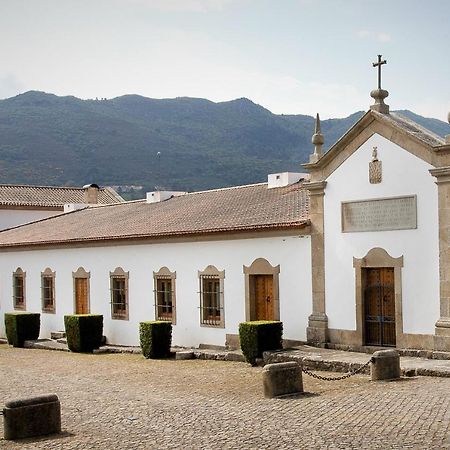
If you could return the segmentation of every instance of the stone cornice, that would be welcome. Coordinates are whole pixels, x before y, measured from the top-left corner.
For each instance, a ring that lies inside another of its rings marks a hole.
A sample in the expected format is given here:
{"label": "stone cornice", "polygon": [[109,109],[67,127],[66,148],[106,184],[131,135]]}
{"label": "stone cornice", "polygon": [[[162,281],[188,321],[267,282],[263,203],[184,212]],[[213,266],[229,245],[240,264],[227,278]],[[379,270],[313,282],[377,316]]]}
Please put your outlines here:
{"label": "stone cornice", "polygon": [[437,181],[435,182],[438,184],[445,183],[449,183],[450,181],[450,166],[444,166],[446,167],[441,167],[430,169],[429,172],[432,176],[436,177]]}
{"label": "stone cornice", "polygon": [[310,192],[310,195],[319,195],[323,194],[327,183],[327,181],[319,181],[315,182],[310,182],[304,183],[304,187]]}
{"label": "stone cornice", "polygon": [[416,156],[426,162],[434,166],[440,166],[447,165],[450,160],[450,143],[443,141],[440,143],[429,143],[424,139],[419,138],[415,133],[408,131],[405,127],[398,123],[388,114],[381,114],[372,110],[368,110],[352,127],[316,162],[303,164],[304,169],[309,170],[313,179],[325,179],[356,150],[366,140],[375,133],[380,135],[409,151]]}

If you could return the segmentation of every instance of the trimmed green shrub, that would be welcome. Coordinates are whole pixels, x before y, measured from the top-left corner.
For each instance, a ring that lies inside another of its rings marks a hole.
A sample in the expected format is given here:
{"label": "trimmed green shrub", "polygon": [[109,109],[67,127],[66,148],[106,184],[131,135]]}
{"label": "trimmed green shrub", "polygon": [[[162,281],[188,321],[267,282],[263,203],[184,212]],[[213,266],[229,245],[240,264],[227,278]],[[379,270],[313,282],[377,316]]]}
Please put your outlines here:
{"label": "trimmed green shrub", "polygon": [[102,342],[103,330],[103,315],[87,314],[77,314],[75,315],[65,315],[64,320],[65,330],[68,347],[72,352],[91,352],[95,349],[99,348]]}
{"label": "trimmed green shrub", "polygon": [[144,358],[162,358],[169,357],[172,337],[172,323],[168,321],[149,321],[147,322],[140,322],[139,330],[140,336],[140,344]]}
{"label": "trimmed green shrub", "polygon": [[283,324],[279,321],[251,321],[249,322],[244,322],[239,324],[239,336],[241,349],[245,358],[252,366],[256,365],[256,358],[261,358],[264,351],[282,349],[282,340]]}
{"label": "trimmed green shrub", "polygon": [[13,313],[5,313],[4,317],[5,321],[5,326],[8,343],[16,347],[23,347],[25,340],[34,340],[38,339],[40,331],[40,313],[15,312]]}

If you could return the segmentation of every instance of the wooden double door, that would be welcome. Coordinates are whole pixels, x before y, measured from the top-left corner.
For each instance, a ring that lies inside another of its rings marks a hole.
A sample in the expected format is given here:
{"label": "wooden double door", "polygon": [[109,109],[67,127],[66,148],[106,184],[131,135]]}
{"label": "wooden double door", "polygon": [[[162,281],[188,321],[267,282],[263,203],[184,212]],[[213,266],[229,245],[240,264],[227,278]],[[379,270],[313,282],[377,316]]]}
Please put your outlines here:
{"label": "wooden double door", "polygon": [[252,275],[250,280],[252,284],[252,300],[254,308],[254,316],[251,320],[274,320],[275,315],[274,310],[273,280],[273,275]]}
{"label": "wooden double door", "polygon": [[364,311],[365,315],[364,320],[365,328],[364,326],[365,344],[367,345],[396,347],[395,299],[394,268],[366,268],[364,271]]}

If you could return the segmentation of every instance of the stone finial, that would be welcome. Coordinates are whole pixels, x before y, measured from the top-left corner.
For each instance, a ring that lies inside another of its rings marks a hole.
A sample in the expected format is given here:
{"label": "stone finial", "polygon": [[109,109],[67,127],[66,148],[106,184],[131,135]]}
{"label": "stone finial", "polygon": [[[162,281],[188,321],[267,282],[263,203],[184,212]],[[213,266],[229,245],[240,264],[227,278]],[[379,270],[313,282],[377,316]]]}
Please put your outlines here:
{"label": "stone finial", "polygon": [[371,108],[369,109],[377,111],[383,114],[389,114],[389,105],[388,105],[384,103],[384,99],[389,95],[388,91],[381,89],[374,89],[376,90],[372,90],[370,94],[373,99],[374,97],[375,103],[369,107]]}
{"label": "stone finial", "polygon": [[[450,144],[450,134],[448,135],[446,135],[446,143],[449,144]],[[447,118],[449,125],[450,123],[450,113],[449,111]]]}
{"label": "stone finial", "polygon": [[381,71],[382,65],[387,64],[387,60],[382,60],[382,55],[378,55],[378,62],[372,63],[374,67],[378,67],[378,85],[377,89],[371,91],[370,96],[376,100],[374,104],[370,106],[370,110],[374,110],[384,114],[389,114],[389,105],[384,103],[384,99],[389,95],[388,91],[381,88]]}
{"label": "stone finial", "polygon": [[316,116],[315,127],[315,132],[313,136],[312,137],[312,143],[314,146],[314,152],[310,157],[310,163],[314,163],[316,162],[321,158],[322,154],[322,146],[324,143],[324,138],[321,132],[320,121],[319,115],[318,112]]}

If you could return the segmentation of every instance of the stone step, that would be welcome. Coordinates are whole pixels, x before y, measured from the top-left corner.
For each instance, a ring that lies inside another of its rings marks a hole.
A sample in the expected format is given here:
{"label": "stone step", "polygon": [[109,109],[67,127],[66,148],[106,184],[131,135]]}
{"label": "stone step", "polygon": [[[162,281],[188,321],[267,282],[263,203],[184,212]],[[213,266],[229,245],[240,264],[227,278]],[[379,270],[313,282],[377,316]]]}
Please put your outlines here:
{"label": "stone step", "polygon": [[[423,358],[437,360],[450,360],[450,352],[439,351],[431,350],[425,350],[402,348],[395,348],[399,353],[401,357],[408,357]],[[385,347],[361,346],[354,345],[354,346],[338,344],[327,343],[324,348],[332,350],[347,351],[352,352],[372,354],[374,352],[388,349]]]}
{"label": "stone step", "polygon": [[54,331],[56,332],[51,332],[51,339],[55,340],[62,339],[66,337],[65,331]]}

